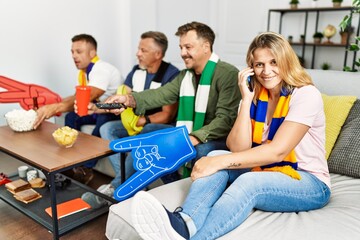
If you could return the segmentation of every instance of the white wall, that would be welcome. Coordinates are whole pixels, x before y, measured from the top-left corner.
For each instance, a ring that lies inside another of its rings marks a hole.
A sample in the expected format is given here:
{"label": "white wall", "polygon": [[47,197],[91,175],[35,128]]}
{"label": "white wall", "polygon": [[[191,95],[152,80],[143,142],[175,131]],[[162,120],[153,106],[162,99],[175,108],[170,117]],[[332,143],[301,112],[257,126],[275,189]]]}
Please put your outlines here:
{"label": "white wall", "polygon": [[[255,0],[247,2],[236,0],[105,0],[12,0],[0,0],[0,74],[26,83],[33,83],[45,86],[65,97],[73,93],[76,82],[77,71],[71,58],[71,39],[75,34],[86,33],[93,35],[98,41],[98,56],[118,67],[124,78],[136,61],[135,55],[140,35],[143,31],[154,30],[163,31],[169,38],[169,48],[165,58],[180,68],[184,66],[179,54],[178,38],[174,35],[178,27],[183,24],[194,20],[206,23],[213,28],[216,33],[216,37],[214,49],[222,59],[239,66],[245,65],[244,60],[248,45],[254,36],[259,32],[266,30],[268,8],[288,8],[288,0]],[[6,124],[3,115],[9,110],[21,107],[17,104],[1,104],[0,113],[0,125]],[[318,6],[331,6],[331,0],[318,0]],[[311,0],[301,0],[300,7],[311,7]],[[351,5],[351,0],[344,0],[343,5]],[[290,32],[295,36],[297,32]],[[324,22],[333,22],[325,19]]]}

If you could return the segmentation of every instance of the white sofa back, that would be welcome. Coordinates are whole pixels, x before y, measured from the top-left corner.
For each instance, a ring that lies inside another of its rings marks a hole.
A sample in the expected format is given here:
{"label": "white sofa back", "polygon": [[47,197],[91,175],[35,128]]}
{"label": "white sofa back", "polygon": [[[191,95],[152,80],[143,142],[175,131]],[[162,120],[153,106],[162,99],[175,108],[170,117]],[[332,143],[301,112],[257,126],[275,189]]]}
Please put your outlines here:
{"label": "white sofa back", "polygon": [[324,93],[328,95],[352,95],[356,96],[360,99],[360,72],[345,72],[341,71],[325,70],[307,69],[307,71],[313,79],[315,85],[320,91],[320,92]]}

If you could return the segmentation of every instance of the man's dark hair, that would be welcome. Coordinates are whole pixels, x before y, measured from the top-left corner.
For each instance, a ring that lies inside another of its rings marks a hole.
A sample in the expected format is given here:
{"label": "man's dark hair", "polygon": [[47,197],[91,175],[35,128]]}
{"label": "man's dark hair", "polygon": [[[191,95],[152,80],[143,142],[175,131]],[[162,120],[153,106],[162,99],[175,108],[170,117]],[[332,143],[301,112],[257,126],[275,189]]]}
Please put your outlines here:
{"label": "man's dark hair", "polygon": [[177,36],[181,36],[192,30],[194,30],[197,34],[198,38],[202,38],[206,40],[210,43],[210,48],[212,52],[213,45],[215,40],[215,34],[211,28],[205,24],[198,22],[193,21],[193,22],[185,24],[179,27],[176,33],[174,34]]}
{"label": "man's dark hair", "polygon": [[166,51],[168,47],[168,41],[166,36],[164,33],[156,31],[147,31],[149,32],[145,32],[141,35],[141,39],[151,38],[154,39],[155,42],[161,49],[163,56],[165,56]]}
{"label": "man's dark hair", "polygon": [[78,34],[80,35],[76,35],[72,38],[72,42],[80,41],[84,41],[92,45],[95,49],[96,51],[97,49],[97,43],[95,39],[95,38],[90,35],[86,34]]}

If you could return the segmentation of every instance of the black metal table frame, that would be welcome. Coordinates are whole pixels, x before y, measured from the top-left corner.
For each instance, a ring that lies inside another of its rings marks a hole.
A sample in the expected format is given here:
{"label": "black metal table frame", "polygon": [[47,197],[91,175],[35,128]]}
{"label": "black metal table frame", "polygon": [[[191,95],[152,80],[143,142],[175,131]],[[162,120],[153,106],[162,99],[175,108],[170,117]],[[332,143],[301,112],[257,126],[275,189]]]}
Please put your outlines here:
{"label": "black metal table frame", "polygon": [[[52,231],[53,235],[53,239],[59,239],[59,237],[63,235],[69,231],[79,226],[74,226],[74,227],[65,231],[60,234],[59,229],[56,204],[57,205],[56,197],[55,174],[71,169],[75,167],[83,165],[87,162],[100,159],[107,156],[114,154],[113,152],[94,158],[90,159],[83,162],[66,167],[52,172],[48,172],[42,169],[39,169],[44,173],[47,178],[47,183],[50,190],[51,207],[52,211],[53,228]],[[117,203],[116,200],[97,191],[83,184],[72,179],[76,184],[88,191],[100,196],[113,203]],[[16,155],[3,149],[0,149],[3,152],[25,163],[38,169],[40,166],[36,166]],[[125,155],[121,154],[121,162],[123,163],[125,160]],[[28,216],[45,227],[49,228],[43,224],[32,217],[28,215]],[[125,175],[125,171],[124,164],[122,164],[121,171]],[[124,180],[122,176],[122,183]],[[19,209],[19,211],[24,212]],[[88,221],[91,219],[87,220]],[[50,230],[52,229],[47,229]]]}

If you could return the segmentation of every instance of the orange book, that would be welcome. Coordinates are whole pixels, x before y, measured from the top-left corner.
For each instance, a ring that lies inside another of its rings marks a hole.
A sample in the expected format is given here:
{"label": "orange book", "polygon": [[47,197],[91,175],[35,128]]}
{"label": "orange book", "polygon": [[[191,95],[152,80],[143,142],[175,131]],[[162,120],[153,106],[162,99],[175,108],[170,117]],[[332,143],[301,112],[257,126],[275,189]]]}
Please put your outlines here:
{"label": "orange book", "polygon": [[[57,205],[57,211],[58,219],[62,218],[75,213],[88,209],[92,208],[91,207],[90,205],[80,198],[77,198],[72,200],[58,204]],[[49,207],[45,209],[46,213],[48,213],[52,218],[52,211],[51,207]]]}

